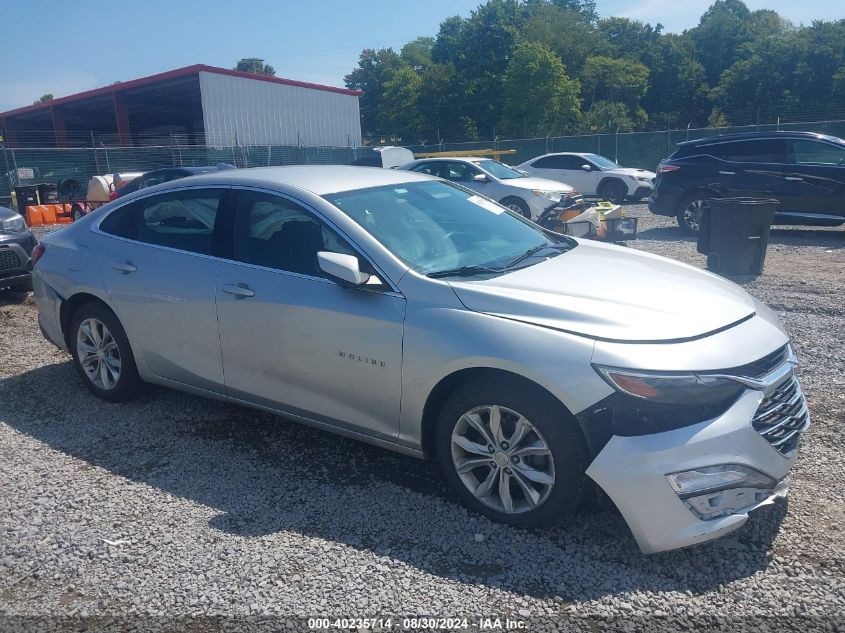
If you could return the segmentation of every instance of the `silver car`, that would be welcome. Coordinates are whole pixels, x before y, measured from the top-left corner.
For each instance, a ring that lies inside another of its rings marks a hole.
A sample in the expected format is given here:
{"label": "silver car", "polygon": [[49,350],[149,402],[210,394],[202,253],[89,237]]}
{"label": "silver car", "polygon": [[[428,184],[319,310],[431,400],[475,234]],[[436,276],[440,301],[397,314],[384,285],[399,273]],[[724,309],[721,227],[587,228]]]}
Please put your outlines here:
{"label": "silver car", "polygon": [[473,190],[532,220],[538,220],[544,211],[557,205],[563,196],[573,192],[573,187],[568,184],[544,178],[529,176],[502,163],[488,158],[468,157],[416,159],[398,168],[431,175],[456,183]]}
{"label": "silver car", "polygon": [[44,239],[35,254],[34,283],[42,333],[58,347],[69,350],[80,378],[96,396],[113,401],[128,400],[148,382],[258,408],[418,457],[437,458],[445,476],[470,508],[518,527],[556,524],[597,484],[618,507],[645,553],[681,547],[715,538],[742,526],[751,510],[785,494],[801,436],[810,422],[788,339],[773,313],[737,286],[707,272],[654,255],[550,233],[472,191],[426,175],[377,168],[310,166],[218,172],[166,183],[117,200]]}

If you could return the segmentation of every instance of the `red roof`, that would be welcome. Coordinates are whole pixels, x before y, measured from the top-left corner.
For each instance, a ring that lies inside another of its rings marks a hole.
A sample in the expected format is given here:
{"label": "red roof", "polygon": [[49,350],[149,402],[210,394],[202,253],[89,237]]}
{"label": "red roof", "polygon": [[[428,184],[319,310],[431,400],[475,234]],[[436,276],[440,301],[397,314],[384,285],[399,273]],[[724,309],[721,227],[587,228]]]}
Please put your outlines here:
{"label": "red roof", "polygon": [[0,118],[2,118],[49,108],[53,106],[76,102],[84,99],[117,93],[137,87],[203,72],[213,73],[245,78],[253,80],[332,92],[348,95],[357,96],[362,95],[361,91],[275,77],[250,73],[200,64],[196,64],[146,77],[119,83],[78,93],[64,97],[56,98],[50,101],[27,106],[0,113]]}

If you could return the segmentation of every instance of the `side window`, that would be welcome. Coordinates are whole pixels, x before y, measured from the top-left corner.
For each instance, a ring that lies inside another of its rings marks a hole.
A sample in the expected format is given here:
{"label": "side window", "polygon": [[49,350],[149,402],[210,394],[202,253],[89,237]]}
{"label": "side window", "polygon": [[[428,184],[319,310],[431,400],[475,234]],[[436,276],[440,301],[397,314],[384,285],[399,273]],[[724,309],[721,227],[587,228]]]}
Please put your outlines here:
{"label": "side window", "polygon": [[471,182],[474,175],[482,173],[466,163],[449,161],[445,163],[445,170],[444,177],[451,181],[462,182]]}
{"label": "side window", "polygon": [[120,208],[105,218],[100,226],[101,230],[110,234],[146,243],[202,254],[212,254],[213,233],[223,189],[199,189],[165,193],[140,200]]}
{"label": "side window", "polygon": [[845,148],[840,148],[833,145],[821,142],[808,140],[788,140],[788,163],[793,164],[815,164],[845,166]]}
{"label": "side window", "polygon": [[580,156],[567,155],[558,157],[561,159],[560,169],[571,170],[580,170],[584,164],[589,164],[595,171],[596,167],[590,161]]}
{"label": "side window", "polygon": [[770,163],[783,163],[785,153],[785,144],[783,140],[777,139],[759,139],[733,142],[721,144],[716,144],[702,148],[705,152],[728,161],[735,162]]}
{"label": "side window", "polygon": [[547,156],[534,161],[531,165],[532,167],[540,169],[554,169],[559,168],[557,159],[560,157],[554,156]]}
{"label": "side window", "polygon": [[[288,199],[270,194],[241,190],[238,195],[235,257],[239,261],[276,269],[313,276],[322,276],[317,261],[317,251],[328,251],[358,256],[350,245],[334,231],[320,222],[306,210]],[[359,260],[363,269],[367,262]]]}
{"label": "side window", "polygon": [[412,168],[412,171],[422,173],[429,174],[435,176],[440,176],[440,168],[441,164],[437,162],[427,162],[419,164]]}

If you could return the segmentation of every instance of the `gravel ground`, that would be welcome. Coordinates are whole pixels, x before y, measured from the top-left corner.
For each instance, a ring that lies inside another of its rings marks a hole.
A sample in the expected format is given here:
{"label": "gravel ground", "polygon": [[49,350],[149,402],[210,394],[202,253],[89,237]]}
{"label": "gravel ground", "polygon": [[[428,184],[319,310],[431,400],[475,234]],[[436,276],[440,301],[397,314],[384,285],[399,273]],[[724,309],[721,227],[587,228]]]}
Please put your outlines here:
{"label": "gravel ground", "polygon": [[[375,617],[387,615],[471,616],[496,614],[526,621],[529,629],[553,628],[565,622],[578,629],[696,628],[734,618],[729,630],[755,625],[767,630],[843,630],[845,619],[845,530],[843,454],[845,306],[845,231],[777,229],[773,232],[764,276],[738,282],[777,311],[794,340],[813,419],[794,472],[790,499],[758,510],[741,530],[719,541],[680,551],[643,557],[618,513],[588,506],[561,528],[530,532],[499,525],[467,512],[447,488],[435,466],[304,427],[267,414],[158,388],[126,406],[96,401],[79,383],[67,358],[39,336],[32,297],[0,296],[0,611],[0,629],[63,628],[54,620],[22,620],[17,616],[70,616],[90,626],[95,616],[123,617],[117,628],[162,622],[151,617],[179,618],[161,627],[204,630],[232,623],[240,630],[248,620],[190,620],[190,616],[306,616]],[[652,217],[640,206],[629,206],[629,214],[641,216],[639,248],[703,266],[692,239],[683,238],[670,219]]]}

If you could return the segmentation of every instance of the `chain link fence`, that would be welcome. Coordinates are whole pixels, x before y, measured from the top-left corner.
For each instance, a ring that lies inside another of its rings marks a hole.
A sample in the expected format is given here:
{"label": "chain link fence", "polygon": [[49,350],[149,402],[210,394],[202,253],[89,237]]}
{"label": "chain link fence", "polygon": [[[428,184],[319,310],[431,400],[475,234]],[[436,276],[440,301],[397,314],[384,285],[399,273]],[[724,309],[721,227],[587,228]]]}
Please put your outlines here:
{"label": "chain link fence", "polygon": [[302,164],[349,164],[371,150],[364,147],[241,146],[216,147],[174,144],[165,146],[107,147],[85,148],[3,148],[0,169],[4,170],[0,183],[0,205],[8,205],[15,186],[58,182],[69,177],[78,181],[82,187],[79,196],[84,197],[89,177],[96,175],[125,172],[143,172],[170,166],[200,166],[227,163],[240,168]]}
{"label": "chain link fence", "polygon": [[474,150],[488,149],[516,150],[516,154],[506,155],[502,160],[514,166],[542,154],[556,152],[569,152],[594,153],[605,156],[624,166],[654,170],[659,162],[673,153],[677,144],[685,141],[714,136],[747,132],[804,131],[820,133],[838,137],[845,137],[845,120],[766,124],[717,128],[690,128],[659,131],[581,135],[575,136],[551,136],[527,139],[499,139],[474,142],[408,146],[413,152],[459,151],[471,155]]}
{"label": "chain link fence", "polygon": [[[9,203],[11,192],[15,186],[42,183],[56,183],[65,178],[74,178],[81,184],[83,197],[89,177],[100,174],[143,171],[172,166],[197,166],[230,163],[240,168],[302,164],[350,164],[370,151],[369,147],[321,147],[242,145],[220,146],[188,145],[173,143],[166,145],[122,147],[54,148],[3,148],[0,168],[5,171],[0,181],[0,205]],[[407,146],[413,152],[457,151],[470,155],[476,150],[489,149],[515,150],[515,154],[505,155],[504,161],[515,166],[538,155],[553,152],[590,152],[606,156],[625,166],[654,170],[659,162],[673,152],[677,143],[694,139],[739,132],[790,130],[815,132],[845,138],[845,120],[720,128],[680,129],[661,131],[513,139]]]}

